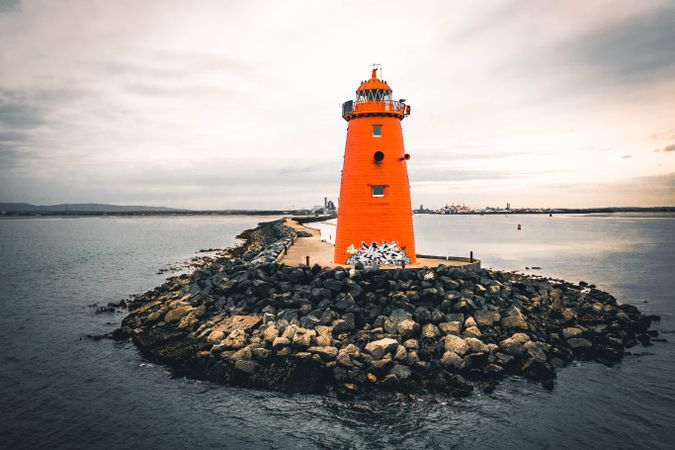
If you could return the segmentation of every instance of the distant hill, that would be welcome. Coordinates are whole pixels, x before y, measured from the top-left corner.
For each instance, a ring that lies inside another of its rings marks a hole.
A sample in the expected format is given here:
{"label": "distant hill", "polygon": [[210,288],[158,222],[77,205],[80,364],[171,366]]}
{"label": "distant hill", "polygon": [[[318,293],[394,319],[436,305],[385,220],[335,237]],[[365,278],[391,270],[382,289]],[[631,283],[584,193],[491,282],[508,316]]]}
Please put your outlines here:
{"label": "distant hill", "polygon": [[133,212],[159,212],[186,211],[179,209],[173,208],[146,206],[135,206],[100,204],[93,203],[71,204],[43,205],[36,205],[25,203],[0,203],[0,210],[9,213],[47,212],[52,213],[64,212],[73,213],[78,212],[95,213],[118,212],[116,213]]}

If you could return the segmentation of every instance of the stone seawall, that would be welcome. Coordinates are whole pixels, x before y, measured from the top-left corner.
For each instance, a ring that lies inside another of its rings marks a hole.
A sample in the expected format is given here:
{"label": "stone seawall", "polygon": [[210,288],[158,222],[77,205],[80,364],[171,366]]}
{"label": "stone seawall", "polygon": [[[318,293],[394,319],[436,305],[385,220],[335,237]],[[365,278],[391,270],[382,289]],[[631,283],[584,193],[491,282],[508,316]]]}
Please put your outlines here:
{"label": "stone seawall", "polygon": [[489,270],[470,270],[447,267],[384,270],[359,266],[352,269],[278,265],[275,260],[296,234],[279,220],[242,233],[244,244],[188,275],[171,278],[165,284],[124,303],[130,312],[112,338],[131,339],[147,357],[170,366],[177,374],[233,385],[290,392],[329,393],[352,397],[433,394],[463,396],[475,389],[490,390],[506,375],[519,375],[550,386],[557,370],[575,359],[595,360],[608,365],[621,360],[629,347],[650,344],[650,323],[656,317],[644,316],[634,306],[618,304],[614,297],[583,283],[576,285],[558,280]]}

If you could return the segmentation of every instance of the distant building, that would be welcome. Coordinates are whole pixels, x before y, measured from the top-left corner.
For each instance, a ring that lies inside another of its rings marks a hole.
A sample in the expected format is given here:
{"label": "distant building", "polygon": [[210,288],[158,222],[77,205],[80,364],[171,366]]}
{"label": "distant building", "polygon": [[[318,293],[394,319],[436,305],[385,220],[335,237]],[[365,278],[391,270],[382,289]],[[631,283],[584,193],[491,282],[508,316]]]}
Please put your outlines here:
{"label": "distant building", "polygon": [[435,211],[435,213],[440,214],[459,214],[464,213],[471,212],[471,208],[467,205],[462,203],[457,204],[453,203],[450,205],[446,205],[438,210]]}
{"label": "distant building", "polygon": [[420,203],[420,207],[412,211],[416,214],[432,214],[433,212],[433,211],[427,208],[423,208],[425,207],[421,204]]}
{"label": "distant building", "polygon": [[311,213],[315,214],[336,215],[336,208],[334,202],[326,197],[324,197],[323,207],[317,205],[312,207]]}
{"label": "distant building", "polygon": [[331,200],[325,199],[324,207],[323,212],[325,214],[335,215],[336,213],[336,207],[333,201]]}

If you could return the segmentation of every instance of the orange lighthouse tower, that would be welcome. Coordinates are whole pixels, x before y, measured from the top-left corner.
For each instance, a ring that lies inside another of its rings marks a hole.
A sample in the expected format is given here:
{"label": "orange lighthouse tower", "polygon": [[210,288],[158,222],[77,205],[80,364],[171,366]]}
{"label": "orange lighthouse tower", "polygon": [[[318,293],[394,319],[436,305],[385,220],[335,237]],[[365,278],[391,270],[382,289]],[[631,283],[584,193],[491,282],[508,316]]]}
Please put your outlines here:
{"label": "orange lighthouse tower", "polygon": [[356,98],[342,104],[342,117],[348,122],[348,126],[339,200],[334,262],[338,264],[345,264],[350,257],[358,253],[364,243],[368,246],[381,247],[387,241],[389,248],[394,241],[404,251],[409,263],[416,263],[409,181],[407,171],[407,162],[409,155],[405,154],[401,122],[411,111],[405,100],[393,101],[392,90],[386,82],[377,78],[377,69],[373,69],[370,79],[361,83],[356,92]]}

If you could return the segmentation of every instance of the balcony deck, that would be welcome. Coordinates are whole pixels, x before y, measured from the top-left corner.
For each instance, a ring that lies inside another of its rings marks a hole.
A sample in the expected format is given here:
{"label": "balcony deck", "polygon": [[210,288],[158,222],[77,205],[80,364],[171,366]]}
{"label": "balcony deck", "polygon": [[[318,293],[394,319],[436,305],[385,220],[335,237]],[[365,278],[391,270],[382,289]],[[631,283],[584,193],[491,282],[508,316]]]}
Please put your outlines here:
{"label": "balcony deck", "polygon": [[343,118],[348,121],[355,117],[362,116],[393,116],[402,119],[410,114],[410,106],[400,101],[386,100],[367,100],[358,102],[350,101],[346,102],[342,104]]}

